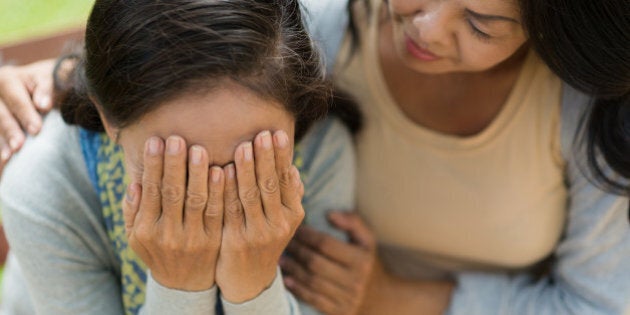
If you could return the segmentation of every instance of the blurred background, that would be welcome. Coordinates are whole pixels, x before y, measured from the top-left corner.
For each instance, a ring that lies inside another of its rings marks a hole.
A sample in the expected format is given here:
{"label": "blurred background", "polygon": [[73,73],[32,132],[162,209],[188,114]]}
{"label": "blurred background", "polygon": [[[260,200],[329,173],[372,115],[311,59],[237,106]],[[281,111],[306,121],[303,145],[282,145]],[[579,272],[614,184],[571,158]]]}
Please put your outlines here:
{"label": "blurred background", "polygon": [[81,39],[82,30],[94,1],[90,0],[0,0],[0,55],[4,63],[16,63],[20,64],[30,62],[34,60],[59,54],[63,48],[63,43],[67,40]]}

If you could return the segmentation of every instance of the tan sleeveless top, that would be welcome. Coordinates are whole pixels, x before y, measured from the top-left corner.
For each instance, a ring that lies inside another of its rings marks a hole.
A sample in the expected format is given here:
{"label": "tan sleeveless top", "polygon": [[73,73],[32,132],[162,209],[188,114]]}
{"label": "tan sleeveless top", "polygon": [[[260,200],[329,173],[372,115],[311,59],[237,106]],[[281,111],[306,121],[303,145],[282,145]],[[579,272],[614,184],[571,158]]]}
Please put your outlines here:
{"label": "tan sleeveless top", "polygon": [[358,210],[374,231],[379,242],[379,253],[388,269],[408,277],[435,277],[437,271],[477,268],[522,268],[535,263],[551,253],[560,237],[563,227],[567,194],[563,179],[563,162],[560,150],[560,125],[561,81],[539,60],[535,53],[530,52],[507,101],[498,115],[485,130],[473,136],[459,137],[439,133],[416,124],[406,117],[396,104],[389,92],[379,65],[378,50],[378,7],[374,7],[371,22],[358,20],[362,45],[348,62],[349,44],[347,39],[338,58],[336,85],[355,97],[364,113],[365,124],[357,139],[357,204]]}

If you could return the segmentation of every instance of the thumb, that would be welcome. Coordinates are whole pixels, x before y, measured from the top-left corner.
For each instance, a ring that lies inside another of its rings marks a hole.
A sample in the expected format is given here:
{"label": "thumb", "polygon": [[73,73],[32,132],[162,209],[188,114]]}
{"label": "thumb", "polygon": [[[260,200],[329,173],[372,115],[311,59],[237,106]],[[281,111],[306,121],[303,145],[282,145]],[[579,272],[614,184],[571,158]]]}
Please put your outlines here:
{"label": "thumb", "polygon": [[135,219],[139,209],[139,204],[141,193],[141,186],[137,183],[131,183],[127,188],[127,190],[122,207],[123,209],[123,216],[125,223],[126,235],[129,236],[134,226]]}
{"label": "thumb", "polygon": [[331,223],[336,227],[348,233],[351,241],[365,248],[370,249],[375,248],[375,239],[371,230],[359,215],[354,212],[348,212],[334,211],[329,213],[328,218]]}

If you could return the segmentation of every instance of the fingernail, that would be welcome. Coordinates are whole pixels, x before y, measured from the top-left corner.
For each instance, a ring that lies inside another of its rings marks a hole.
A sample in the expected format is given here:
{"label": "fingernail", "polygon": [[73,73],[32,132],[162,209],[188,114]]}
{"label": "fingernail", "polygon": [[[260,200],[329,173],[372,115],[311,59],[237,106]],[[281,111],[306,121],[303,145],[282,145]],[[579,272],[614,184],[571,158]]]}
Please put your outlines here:
{"label": "fingernail", "polygon": [[226,173],[228,179],[234,179],[235,175],[234,165],[232,164],[230,164],[225,167]]}
{"label": "fingernail", "polygon": [[46,109],[50,107],[51,103],[51,98],[48,96],[44,96],[40,97],[37,103],[37,106],[41,109]]}
{"label": "fingernail", "polygon": [[288,138],[287,134],[283,131],[282,130],[277,132],[275,136],[278,148],[286,148],[288,145]]}
{"label": "fingernail", "polygon": [[211,170],[211,179],[213,183],[219,183],[221,176],[221,168],[217,167],[212,167]]}
{"label": "fingernail", "polygon": [[134,203],[136,196],[135,186],[133,185],[129,185],[127,191],[127,201],[130,203]]}
{"label": "fingernail", "polygon": [[272,145],[271,134],[269,131],[265,131],[260,135],[263,148],[267,150],[272,148]]}
{"label": "fingernail", "polygon": [[243,157],[245,161],[251,161],[253,160],[253,156],[252,143],[250,142],[246,142],[242,147],[243,153]]}
{"label": "fingernail", "polygon": [[181,144],[181,140],[177,137],[169,137],[167,140],[167,149],[169,154],[172,155],[176,155],[179,153],[180,153]]}
{"label": "fingernail", "polygon": [[158,155],[160,150],[160,140],[154,137],[154,138],[149,139],[148,146],[148,150],[150,155]]}
{"label": "fingernail", "polygon": [[0,155],[0,159],[3,161],[1,162],[5,162],[10,158],[11,154],[11,149],[7,147],[4,147],[1,152]]}
{"label": "fingernail", "polygon": [[201,164],[202,156],[202,149],[197,146],[193,146],[191,149],[191,160],[192,164],[198,165]]}
{"label": "fingernail", "polygon": [[12,150],[17,150],[19,146],[19,140],[16,138],[11,138],[9,141],[9,145]]}

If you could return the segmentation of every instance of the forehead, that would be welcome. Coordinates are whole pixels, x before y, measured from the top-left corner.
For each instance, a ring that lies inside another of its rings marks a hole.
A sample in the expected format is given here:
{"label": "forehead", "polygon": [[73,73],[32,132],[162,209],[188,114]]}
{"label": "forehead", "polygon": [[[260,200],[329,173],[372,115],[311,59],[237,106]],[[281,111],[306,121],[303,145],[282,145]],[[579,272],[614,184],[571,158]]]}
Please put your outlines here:
{"label": "forehead", "polygon": [[137,122],[123,129],[120,135],[120,142],[126,153],[132,151],[137,152],[140,158],[146,139],[152,136],[157,136],[165,139],[173,134],[183,137],[186,141],[188,146],[195,144],[205,147],[209,154],[211,164],[224,164],[230,162],[235,148],[244,141],[251,141],[259,131],[268,130],[273,131],[282,129],[292,135],[294,118],[282,105],[274,101],[261,98],[249,90],[237,84],[224,84],[205,93],[191,93],[180,96],[166,102],[156,109],[145,115]]}

